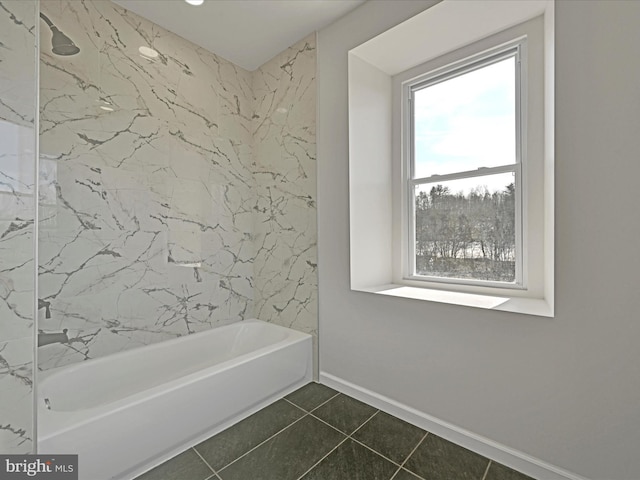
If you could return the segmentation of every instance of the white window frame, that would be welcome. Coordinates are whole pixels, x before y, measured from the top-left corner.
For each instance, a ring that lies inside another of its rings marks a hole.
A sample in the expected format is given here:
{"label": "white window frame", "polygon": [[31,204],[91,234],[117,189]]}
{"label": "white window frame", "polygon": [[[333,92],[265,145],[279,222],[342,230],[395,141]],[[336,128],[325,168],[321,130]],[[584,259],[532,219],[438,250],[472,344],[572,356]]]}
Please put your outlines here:
{"label": "white window frame", "polygon": [[[348,55],[349,163],[349,273],[351,290],[395,297],[402,301],[421,301],[547,317],[554,317],[554,231],[555,97],[555,0],[532,0],[513,2],[494,0],[443,0],[406,21],[351,49]],[[404,278],[407,243],[402,237],[402,224],[408,217],[405,186],[403,182],[402,139],[399,119],[403,113],[399,83],[454,62],[453,54],[461,52],[461,59],[511,41],[527,34],[527,55],[532,66],[526,74],[528,79],[527,114],[529,135],[522,147],[527,154],[526,175],[528,181],[523,186],[522,210],[527,214],[529,226],[523,224],[523,240],[529,239],[524,256],[523,289],[448,284],[420,281]],[[535,24],[531,35],[519,28],[531,22]],[[420,68],[431,61],[436,65],[426,70]]]}
{"label": "white window frame", "polygon": [[[415,78],[402,82],[402,100],[403,110],[401,131],[403,144],[402,153],[403,168],[404,202],[403,211],[407,212],[402,233],[407,252],[403,262],[403,279],[421,282],[434,282],[440,284],[465,285],[514,289],[526,289],[526,257],[523,253],[526,249],[526,237],[523,233],[523,228],[527,223],[526,210],[522,209],[524,187],[523,176],[526,171],[526,152],[521,146],[526,143],[526,98],[527,94],[526,75],[522,75],[522,66],[527,64],[526,48],[527,40],[525,35],[513,41],[461,59],[442,67],[430,70]],[[507,282],[424,275],[416,275],[415,252],[415,187],[419,185],[476,177],[509,172],[514,173],[516,194],[515,217],[516,269],[514,282]],[[455,78],[466,73],[472,72],[512,57],[515,61],[515,163],[491,167],[483,167],[470,171],[463,171],[440,175],[432,175],[428,177],[415,178],[414,171],[415,146],[414,137],[414,93],[418,90]]]}

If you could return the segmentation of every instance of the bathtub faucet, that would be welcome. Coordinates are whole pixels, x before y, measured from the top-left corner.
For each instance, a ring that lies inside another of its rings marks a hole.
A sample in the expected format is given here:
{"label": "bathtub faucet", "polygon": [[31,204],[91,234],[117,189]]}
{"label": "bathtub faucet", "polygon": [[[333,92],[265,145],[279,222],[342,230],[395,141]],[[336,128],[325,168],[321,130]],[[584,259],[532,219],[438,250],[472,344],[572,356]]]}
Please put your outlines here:
{"label": "bathtub faucet", "polygon": [[63,329],[62,333],[46,333],[41,330],[38,331],[38,347],[54,343],[68,343],[69,339],[67,335],[68,329]]}
{"label": "bathtub faucet", "polygon": [[51,316],[50,307],[50,303],[51,302],[40,299],[38,299],[38,310],[45,308],[45,318],[50,320]]}

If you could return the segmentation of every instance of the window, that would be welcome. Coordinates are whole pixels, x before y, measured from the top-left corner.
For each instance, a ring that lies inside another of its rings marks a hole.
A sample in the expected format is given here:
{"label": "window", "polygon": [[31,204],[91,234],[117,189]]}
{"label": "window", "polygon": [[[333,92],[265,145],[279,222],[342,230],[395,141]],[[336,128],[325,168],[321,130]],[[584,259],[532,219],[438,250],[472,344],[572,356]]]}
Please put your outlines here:
{"label": "window", "polygon": [[525,50],[525,39],[512,44],[458,61],[403,84],[403,95],[407,109],[402,130],[408,147],[405,151],[406,173],[408,245],[407,278],[440,282],[523,288],[522,185],[522,144],[525,139],[521,117],[524,81],[520,72],[521,58]]}
{"label": "window", "polygon": [[544,0],[521,2],[482,2],[445,0],[349,51],[349,174],[350,282],[351,290],[395,297],[544,316],[554,316],[554,3]]}

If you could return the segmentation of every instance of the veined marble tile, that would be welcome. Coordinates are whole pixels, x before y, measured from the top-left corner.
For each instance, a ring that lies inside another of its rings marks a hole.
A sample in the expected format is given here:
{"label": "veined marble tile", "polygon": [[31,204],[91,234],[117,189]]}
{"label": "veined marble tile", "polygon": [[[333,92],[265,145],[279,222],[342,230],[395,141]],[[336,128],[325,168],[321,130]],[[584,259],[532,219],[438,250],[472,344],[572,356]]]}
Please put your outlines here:
{"label": "veined marble tile", "polygon": [[[0,241],[0,319],[0,334],[3,341],[13,340],[33,335],[34,322],[33,318],[34,290],[33,238],[32,231],[33,227],[31,223],[28,233],[19,237],[20,241]],[[1,229],[4,222],[0,222]]]}
{"label": "veined marble tile", "polygon": [[[8,219],[3,218],[0,223],[0,338],[5,341],[26,337],[33,335],[34,275],[33,250],[33,212],[24,212],[25,216]],[[33,203],[32,197],[29,203]]]}
{"label": "veined marble tile", "polygon": [[173,63],[180,72],[176,92],[176,121],[184,126],[195,124],[197,129],[207,131],[210,136],[219,136],[220,112],[220,98],[221,90],[216,80],[218,63],[220,62],[215,55],[199,47],[189,44],[169,31],[157,37],[154,46],[159,52],[167,52],[168,61]]}
{"label": "veined marble tile", "polygon": [[34,0],[1,0],[0,5],[0,119],[22,126],[33,126],[35,113],[34,93],[37,87],[35,72],[36,61],[34,53],[36,10],[36,4]]}
{"label": "veined marble tile", "polygon": [[[138,232],[125,234],[119,237],[111,239],[89,234],[71,238],[48,236],[41,239],[40,248],[45,255],[41,256],[39,273],[40,297],[50,301],[60,297],[79,297],[100,292],[106,293],[110,288],[119,291],[140,286],[145,287],[162,284],[166,276],[166,237],[160,232]],[[57,245],[63,245],[62,254],[58,254],[53,247]],[[52,240],[52,245],[42,245]]]}
{"label": "veined marble tile", "polygon": [[219,83],[221,88],[220,101],[220,123],[219,130],[222,137],[229,138],[234,145],[251,145],[253,141],[253,134],[252,119],[254,111],[252,83],[253,85],[253,74],[227,61],[219,61],[217,69],[219,73]]}
{"label": "veined marble tile", "polygon": [[315,152],[315,36],[311,35],[280,54],[254,72],[255,113],[254,118],[254,177],[257,195],[255,211],[255,310],[259,318],[317,335],[316,177]]}
{"label": "veined marble tile", "polygon": [[[252,173],[252,109],[251,74],[108,1],[44,1],[41,8],[82,49],[78,55],[64,58],[53,55],[44,29],[41,57],[41,164],[49,164],[41,176],[39,295],[51,303],[51,319],[39,314],[39,328],[56,333],[67,327],[70,343],[41,346],[39,368],[44,369],[93,358],[240,320],[253,313],[253,280],[252,215],[255,198]],[[156,59],[140,56],[140,45],[158,51]]]}
{"label": "veined marble tile", "polygon": [[33,448],[33,417],[32,413],[33,377],[33,336],[0,343],[0,390],[2,394],[0,398],[0,451],[4,454],[15,454],[30,453]]}
{"label": "veined marble tile", "polygon": [[0,340],[0,441],[0,452],[12,454],[30,453],[33,448],[32,405],[34,319],[33,318],[34,290],[33,234],[36,202],[34,197],[36,136],[34,127],[36,88],[35,28],[36,16],[36,2],[31,0],[0,0]]}
{"label": "veined marble tile", "polygon": [[163,286],[149,287],[136,287],[125,290],[116,287],[80,297],[60,297],[52,300],[52,319],[44,319],[40,316],[39,327],[46,332],[59,332],[64,328],[68,329],[69,343],[48,345],[39,349],[40,368],[50,368],[106,355],[122,350],[148,344],[215,327],[243,319],[251,302],[251,284],[245,285],[244,290],[249,295],[243,295],[242,285],[232,285],[235,280],[243,281],[242,277],[231,278],[223,275],[214,275],[205,268],[188,268],[175,266],[171,279],[166,278]]}
{"label": "veined marble tile", "polygon": [[[109,1],[55,1],[43,2],[40,9],[80,47],[80,54],[68,57],[58,57],[51,52],[50,35],[47,25],[41,25],[41,66],[48,68],[46,85],[41,85],[41,103],[46,111],[51,99],[64,95],[75,100],[84,99],[89,100],[78,105],[76,111],[81,111],[93,101],[105,100],[117,109],[134,109],[146,111],[150,114],[160,115],[171,110],[169,101],[174,98],[180,71],[171,66],[161,54],[156,62],[142,57],[138,47],[153,45],[157,27],[145,19],[127,11]],[[65,86],[76,86],[75,91],[63,91]]]}
{"label": "veined marble tile", "polygon": [[[53,0],[42,3],[42,9],[82,50],[77,56],[62,58],[51,54],[45,29],[41,57],[40,296],[51,303],[51,319],[40,312],[38,328],[51,333],[68,328],[69,343],[48,345],[39,350],[39,369],[47,369],[203,330],[254,316],[313,333],[317,331],[317,306],[315,196],[315,36],[308,37],[254,72],[248,72],[115,5],[99,0]],[[145,45],[158,51],[157,59],[141,57],[137,47]]]}

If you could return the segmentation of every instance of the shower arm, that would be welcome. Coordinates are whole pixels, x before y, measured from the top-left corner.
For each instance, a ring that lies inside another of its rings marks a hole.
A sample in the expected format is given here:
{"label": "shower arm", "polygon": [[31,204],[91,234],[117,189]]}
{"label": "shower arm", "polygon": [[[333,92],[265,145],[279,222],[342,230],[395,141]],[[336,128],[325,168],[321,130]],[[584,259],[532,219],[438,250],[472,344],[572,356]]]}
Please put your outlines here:
{"label": "shower arm", "polygon": [[50,28],[54,28],[55,26],[51,20],[44,14],[41,11],[40,13],[40,18],[45,21],[45,22]]}
{"label": "shower arm", "polygon": [[52,52],[57,55],[68,56],[77,54],[80,50],[70,38],[66,35],[44,14],[40,12],[39,16],[48,26],[52,33]]}

